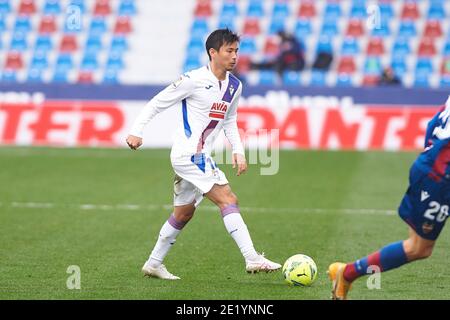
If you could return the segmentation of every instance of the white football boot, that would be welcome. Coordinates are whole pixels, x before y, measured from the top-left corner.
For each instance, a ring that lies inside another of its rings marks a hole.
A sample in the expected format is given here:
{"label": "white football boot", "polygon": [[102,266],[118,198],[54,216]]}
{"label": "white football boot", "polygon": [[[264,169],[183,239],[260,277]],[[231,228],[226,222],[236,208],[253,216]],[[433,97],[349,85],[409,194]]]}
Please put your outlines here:
{"label": "white football boot", "polygon": [[271,261],[264,257],[264,253],[258,255],[258,257],[254,260],[246,260],[246,271],[249,273],[256,273],[261,271],[268,272],[272,272],[280,269],[281,265],[277,263]]}
{"label": "white football boot", "polygon": [[163,279],[168,280],[176,280],[180,279],[179,277],[172,274],[167,270],[164,264],[161,264],[159,267],[153,268],[145,263],[142,269],[142,271],[145,276]]}

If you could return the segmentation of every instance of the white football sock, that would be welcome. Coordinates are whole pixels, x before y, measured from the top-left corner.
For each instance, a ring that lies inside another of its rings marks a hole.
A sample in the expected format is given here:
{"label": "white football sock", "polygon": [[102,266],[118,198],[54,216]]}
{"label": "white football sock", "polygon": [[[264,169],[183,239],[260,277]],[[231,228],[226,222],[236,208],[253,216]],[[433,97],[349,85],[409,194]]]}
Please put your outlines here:
{"label": "white football sock", "polygon": [[174,220],[173,215],[165,223],[161,228],[157,242],[150,255],[149,259],[146,264],[153,268],[159,267],[162,263],[165,257],[176,240],[176,238],[181,231],[182,227],[180,228],[175,228],[170,222]]}
{"label": "white football sock", "polygon": [[232,212],[234,213],[226,214],[223,218],[224,223],[228,232],[232,237],[238,246],[242,254],[246,260],[252,260],[257,259],[258,255],[254,248],[248,229],[239,212]]}

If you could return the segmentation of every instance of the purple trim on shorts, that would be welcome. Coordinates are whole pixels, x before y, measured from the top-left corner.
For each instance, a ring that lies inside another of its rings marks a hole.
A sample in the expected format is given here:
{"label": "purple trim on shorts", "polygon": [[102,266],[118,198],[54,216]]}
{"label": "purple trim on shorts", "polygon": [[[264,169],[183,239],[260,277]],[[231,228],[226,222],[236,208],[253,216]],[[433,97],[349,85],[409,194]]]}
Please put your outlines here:
{"label": "purple trim on shorts", "polygon": [[239,213],[240,211],[238,205],[234,204],[231,204],[221,209],[221,214],[223,218],[229,214],[234,213]]}
{"label": "purple trim on shorts", "polygon": [[168,223],[173,227],[178,230],[181,230],[186,224],[186,222],[180,222],[176,220],[173,214],[171,214],[168,220]]}

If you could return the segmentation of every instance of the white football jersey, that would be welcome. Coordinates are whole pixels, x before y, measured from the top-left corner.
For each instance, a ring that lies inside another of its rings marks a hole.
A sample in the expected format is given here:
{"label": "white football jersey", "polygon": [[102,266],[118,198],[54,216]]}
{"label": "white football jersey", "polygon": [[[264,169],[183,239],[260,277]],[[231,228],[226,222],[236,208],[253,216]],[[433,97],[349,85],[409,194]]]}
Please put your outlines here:
{"label": "white football jersey", "polygon": [[211,71],[209,65],[186,73],[179,78],[179,79],[164,89],[148,102],[137,118],[130,132],[133,136],[142,137],[145,125],[157,114],[173,106],[179,107],[182,114],[182,122],[177,126],[171,156],[192,155],[202,153],[211,153],[215,139],[223,128],[224,132],[232,147],[234,153],[244,154],[244,152],[237,125],[237,108],[242,89],[242,84],[235,76],[228,72],[224,81],[219,81]]}

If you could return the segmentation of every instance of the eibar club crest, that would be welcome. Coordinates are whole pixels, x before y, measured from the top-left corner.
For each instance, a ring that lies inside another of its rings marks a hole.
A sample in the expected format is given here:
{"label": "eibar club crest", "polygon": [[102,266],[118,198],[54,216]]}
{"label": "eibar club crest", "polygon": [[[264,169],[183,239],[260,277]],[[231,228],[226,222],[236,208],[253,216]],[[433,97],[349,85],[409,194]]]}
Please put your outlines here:
{"label": "eibar club crest", "polygon": [[232,97],[233,94],[235,89],[233,85],[230,85],[229,92]]}

